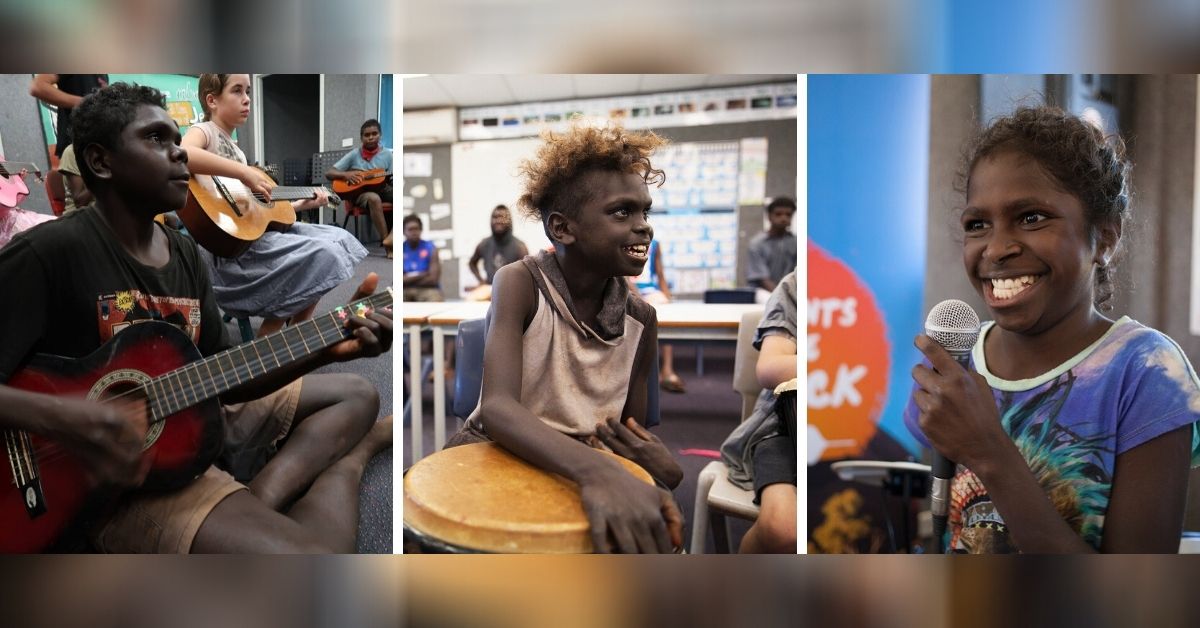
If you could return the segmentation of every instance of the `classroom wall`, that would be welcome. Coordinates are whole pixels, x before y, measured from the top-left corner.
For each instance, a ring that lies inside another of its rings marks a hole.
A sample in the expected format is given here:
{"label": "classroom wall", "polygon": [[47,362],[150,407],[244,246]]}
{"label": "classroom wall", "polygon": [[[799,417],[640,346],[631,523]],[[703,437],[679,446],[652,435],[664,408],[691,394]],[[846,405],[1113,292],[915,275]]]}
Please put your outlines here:
{"label": "classroom wall", "polygon": [[258,159],[266,164],[282,164],[285,158],[305,158],[320,150],[319,83],[319,75],[271,75],[263,78],[263,88],[257,103],[262,109],[264,152]]}
{"label": "classroom wall", "polygon": [[[797,131],[796,120],[792,119],[761,121],[731,124],[655,129],[658,133],[676,142],[691,142],[732,140],[754,137],[768,137],[768,146],[766,185],[766,198],[784,195],[796,198],[796,135]],[[761,206],[740,206],[738,210],[738,233],[737,286],[747,286],[744,277],[748,261],[748,244],[750,239],[764,230],[765,212]]]}
{"label": "classroom wall", "polygon": [[[359,143],[359,126],[367,119],[378,116],[379,74],[352,74],[346,75],[326,74],[324,82],[325,103],[324,120],[325,125],[324,142],[325,150],[341,150],[341,139],[350,138],[355,146]],[[254,141],[254,120],[252,116],[238,133],[238,143],[251,162],[262,161]],[[321,138],[319,125],[311,131],[315,142]],[[318,106],[314,99],[312,107]],[[315,147],[309,154],[319,150]],[[269,144],[269,138],[263,138]]]}
{"label": "classroom wall", "polygon": [[368,119],[378,118],[379,82],[379,74],[351,74],[349,75],[325,75],[325,110],[324,149],[328,151],[343,149],[343,140],[349,138],[353,145],[358,145],[360,138],[359,130],[362,123]]}
{"label": "classroom wall", "polygon": [[[5,159],[37,163],[43,172],[48,172],[47,145],[36,100],[28,94],[33,74],[0,74],[0,141],[3,145]],[[52,214],[44,186],[31,176],[26,181],[31,193],[20,205],[23,209],[46,214]]]}
{"label": "classroom wall", "polygon": [[[727,141],[753,137],[768,137],[766,192],[767,197],[783,195],[796,196],[796,119],[787,119],[703,126],[654,128],[655,132],[675,142]],[[461,198],[453,206],[451,224],[444,226],[437,222],[435,228],[454,228],[456,236],[464,230],[472,233],[465,242],[455,242],[455,248],[460,250],[467,244],[472,251],[479,237],[486,237],[490,213],[496,203],[503,202],[515,209],[516,196],[507,192],[517,189],[515,183],[494,194],[488,194],[488,202],[463,203]],[[738,207],[738,285],[745,285],[743,277],[747,260],[748,240],[764,230],[765,213],[760,205]],[[453,277],[445,274],[448,267],[459,268],[459,258],[443,266],[443,291],[448,295],[458,295],[461,286]],[[536,138],[525,138],[520,140],[498,140],[459,143],[455,146],[475,145],[481,147],[494,143],[536,143]],[[455,172],[460,186],[478,179],[486,179],[498,173],[489,172],[487,177],[481,173]],[[521,218],[517,217],[517,236],[526,238],[522,230],[540,233],[541,226],[521,223]],[[525,240],[532,247],[542,243],[541,237]],[[408,152],[429,152],[422,146],[413,148]],[[405,180],[405,191],[411,189],[413,182]],[[467,274],[466,278],[473,283],[474,279]],[[474,231],[468,225],[476,227]]]}

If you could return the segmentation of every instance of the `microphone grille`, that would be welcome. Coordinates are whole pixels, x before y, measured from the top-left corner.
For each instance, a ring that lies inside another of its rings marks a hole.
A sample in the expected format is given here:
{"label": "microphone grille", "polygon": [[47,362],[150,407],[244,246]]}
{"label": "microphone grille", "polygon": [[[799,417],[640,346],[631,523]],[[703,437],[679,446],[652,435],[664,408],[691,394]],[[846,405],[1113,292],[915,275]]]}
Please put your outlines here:
{"label": "microphone grille", "polygon": [[930,310],[925,323],[926,334],[952,353],[969,351],[977,341],[980,331],[980,322],[977,314],[969,305],[960,300],[952,299],[940,302]]}

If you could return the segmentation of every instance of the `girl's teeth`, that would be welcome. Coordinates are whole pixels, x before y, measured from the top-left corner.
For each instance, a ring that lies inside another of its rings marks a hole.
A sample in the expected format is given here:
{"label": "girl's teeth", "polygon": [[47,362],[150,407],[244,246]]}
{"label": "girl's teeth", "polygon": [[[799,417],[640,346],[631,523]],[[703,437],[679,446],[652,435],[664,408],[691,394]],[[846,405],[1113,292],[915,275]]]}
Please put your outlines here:
{"label": "girl's teeth", "polygon": [[1015,278],[992,279],[993,295],[998,299],[1009,299],[1015,297],[1037,281],[1037,276],[1023,276]]}

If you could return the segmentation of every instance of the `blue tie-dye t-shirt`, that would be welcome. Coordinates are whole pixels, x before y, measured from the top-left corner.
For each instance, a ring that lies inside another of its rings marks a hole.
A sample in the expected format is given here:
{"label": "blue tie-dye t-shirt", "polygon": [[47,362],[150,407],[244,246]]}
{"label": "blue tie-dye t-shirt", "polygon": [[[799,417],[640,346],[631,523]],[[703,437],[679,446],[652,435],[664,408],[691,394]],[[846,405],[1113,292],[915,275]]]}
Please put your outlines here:
{"label": "blue tie-dye t-shirt", "polygon": [[[1200,421],[1200,382],[1181,348],[1167,336],[1124,316],[1099,340],[1052,371],[1034,378],[1014,381],[1000,379],[989,372],[983,352],[984,339],[993,322],[985,324],[971,355],[972,365],[991,385],[1003,424],[1059,513],[1086,542],[1100,549],[1116,457],[1160,435]],[[988,553],[1016,551],[1004,522],[978,477],[960,465],[952,483],[949,519],[950,549],[955,552]],[[906,425],[919,440],[928,445],[917,424],[919,412],[911,397],[903,415]],[[1193,464],[1197,463],[1197,437],[1193,428]]]}

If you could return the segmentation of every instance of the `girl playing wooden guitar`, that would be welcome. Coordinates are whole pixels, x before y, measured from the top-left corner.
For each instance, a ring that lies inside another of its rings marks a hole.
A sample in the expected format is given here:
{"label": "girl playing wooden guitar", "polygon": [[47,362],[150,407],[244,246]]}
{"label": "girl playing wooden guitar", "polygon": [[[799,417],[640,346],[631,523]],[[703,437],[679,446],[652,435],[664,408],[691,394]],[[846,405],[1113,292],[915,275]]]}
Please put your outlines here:
{"label": "girl playing wooden guitar", "polygon": [[[310,318],[320,297],[352,276],[355,265],[367,255],[366,249],[347,231],[336,226],[296,223],[277,231],[268,231],[244,253],[233,259],[218,257],[204,250],[204,257],[209,264],[216,300],[228,314],[244,316],[262,316],[264,321],[259,331],[260,336],[276,331],[288,323],[295,323]],[[248,74],[201,74],[199,81],[199,95],[206,120],[191,126],[181,144],[188,149],[188,166],[192,173],[236,178],[252,190],[269,198],[274,182],[264,173],[247,165],[245,155],[232,139],[233,131],[246,122],[250,114],[250,78]],[[319,191],[315,199],[294,203],[295,210],[311,209],[325,203],[328,197]]]}

